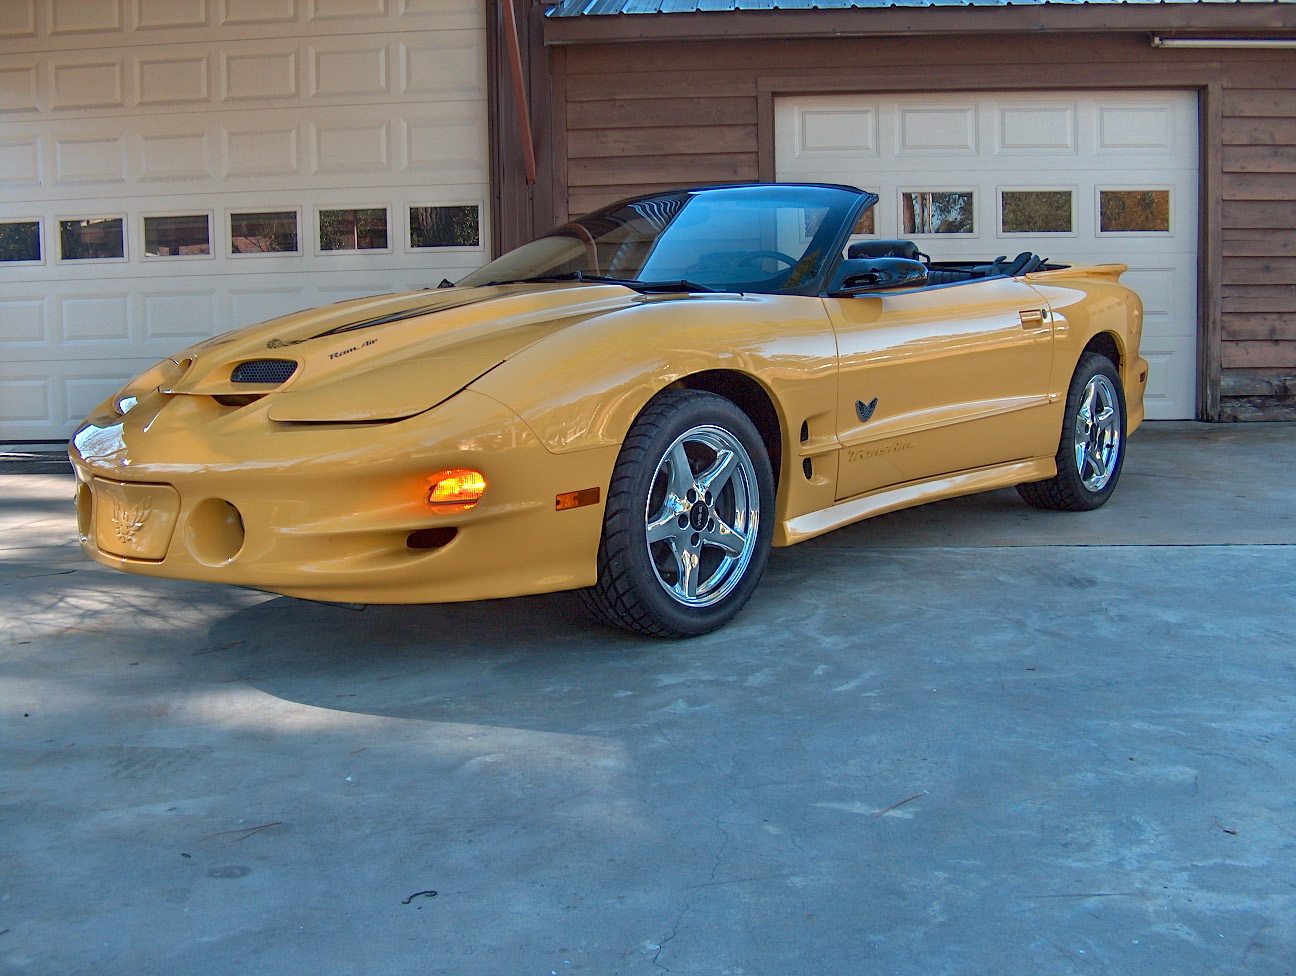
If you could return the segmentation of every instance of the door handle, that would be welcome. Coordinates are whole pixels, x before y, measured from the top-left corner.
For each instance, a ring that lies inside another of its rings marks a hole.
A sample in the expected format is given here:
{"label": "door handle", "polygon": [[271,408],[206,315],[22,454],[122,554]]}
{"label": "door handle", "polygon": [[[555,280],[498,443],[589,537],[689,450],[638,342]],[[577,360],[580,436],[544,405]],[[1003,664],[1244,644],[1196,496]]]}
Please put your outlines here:
{"label": "door handle", "polygon": [[1049,314],[1046,309],[1031,309],[1027,310],[1021,310],[1019,314],[1021,325],[1025,328],[1036,328],[1045,326],[1048,322]]}

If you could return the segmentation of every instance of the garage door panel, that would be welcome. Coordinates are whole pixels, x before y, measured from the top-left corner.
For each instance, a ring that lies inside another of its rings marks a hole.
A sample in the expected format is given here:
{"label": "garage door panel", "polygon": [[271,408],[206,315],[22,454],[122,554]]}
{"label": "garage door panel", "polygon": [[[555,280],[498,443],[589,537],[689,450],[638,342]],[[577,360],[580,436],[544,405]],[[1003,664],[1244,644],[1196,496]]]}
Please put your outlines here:
{"label": "garage door panel", "polygon": [[58,302],[58,328],[56,333],[59,344],[66,348],[74,347],[81,356],[89,354],[88,346],[108,346],[111,350],[131,341],[130,294],[121,292],[102,292],[61,298]]}
{"label": "garage door panel", "polygon": [[38,71],[36,62],[25,57],[0,59],[0,111],[17,113],[37,111],[39,107],[38,98]]}
{"label": "garage door panel", "polygon": [[147,343],[165,343],[172,347],[180,340],[196,341],[218,333],[219,294],[213,289],[177,291],[172,293],[143,289],[139,292],[142,309],[143,340]]}
{"label": "garage door panel", "polygon": [[206,52],[182,55],[139,56],[135,62],[135,81],[139,106],[163,106],[171,108],[185,104],[198,104],[210,102],[212,98],[210,60]]}
{"label": "garage door panel", "polygon": [[35,375],[28,373],[17,375],[6,375],[7,371],[0,371],[0,409],[15,430],[41,428],[52,423],[54,395],[52,378],[48,375]]}
{"label": "garage door panel", "polygon": [[1191,418],[1195,412],[1195,384],[1193,374],[1181,368],[1181,364],[1195,361],[1196,344],[1194,339],[1186,337],[1153,337],[1144,337],[1140,352],[1149,364],[1148,378],[1144,401],[1148,417],[1154,419]]}
{"label": "garage door panel", "polygon": [[398,46],[401,69],[397,82],[399,93],[419,100],[455,101],[486,98],[486,81],[473,33],[439,31],[435,34],[401,41]]}
{"label": "garage door panel", "polygon": [[79,184],[119,184],[128,181],[126,139],[120,135],[89,136],[67,135],[53,138],[53,184],[62,187]]}
{"label": "garage door panel", "polygon": [[89,32],[93,33],[119,30],[125,25],[121,0],[107,0],[101,3],[94,0],[66,0],[66,2],[47,2],[46,19],[55,35]]}
{"label": "garage door panel", "polygon": [[124,57],[105,58],[103,52],[94,55],[76,54],[61,55],[52,59],[48,69],[51,76],[50,105],[53,110],[66,110],[96,108],[115,108],[124,105],[126,65]]}
{"label": "garage door panel", "polygon": [[[1158,360],[1159,383],[1148,395],[1149,417],[1174,418],[1195,416],[1198,242],[1197,95],[1185,92],[1068,92],[1064,93],[988,93],[960,96],[862,94],[780,98],[775,111],[776,172],[779,179],[844,182],[879,194],[871,237],[912,239],[935,260],[984,260],[1029,250],[1065,264],[1122,263],[1131,267],[1124,280],[1142,294],[1146,307],[1145,335]],[[1023,215],[1052,231],[1014,231],[1006,229]],[[1010,195],[1047,190],[1053,198]],[[1068,208],[1057,197],[1069,193]]]}
{"label": "garage door panel", "polygon": [[18,0],[0,5],[0,36],[15,38],[26,36],[34,37],[36,32],[35,15],[35,0]]}
{"label": "garage door panel", "polygon": [[1127,153],[1133,150],[1175,151],[1177,147],[1174,107],[1166,105],[1099,105],[1096,114],[1097,153]]}
{"label": "garage door panel", "polygon": [[385,171],[390,168],[392,135],[391,123],[385,120],[377,122],[314,122],[309,127],[311,152],[310,169],[313,174],[362,175]]}
{"label": "garage door panel", "polygon": [[139,133],[137,137],[137,162],[135,170],[141,183],[165,181],[174,184],[187,180],[191,182],[208,183],[216,178],[215,154],[213,150],[215,131],[176,132],[172,125],[160,131]]}
{"label": "garage door panel", "polygon": [[1056,155],[1075,154],[1078,149],[1077,109],[1073,102],[1049,105],[1020,105],[1002,104],[996,107],[998,118],[996,147],[998,152],[1005,155],[1047,153]]}
{"label": "garage door panel", "polygon": [[350,96],[384,94],[389,91],[391,83],[391,49],[382,40],[350,38],[344,40],[336,39],[320,39],[310,45],[309,94],[313,96]]}
{"label": "garage door panel", "polygon": [[46,339],[46,298],[22,294],[9,297],[0,297],[0,321],[5,325],[0,331],[0,348],[5,349],[5,359],[13,356],[13,349],[19,344],[41,345]]}
{"label": "garage door panel", "polygon": [[921,155],[935,153],[941,155],[975,155],[978,151],[978,114],[976,105],[931,106],[927,105],[900,106],[895,117],[895,154],[902,156]]}
{"label": "garage door panel", "polygon": [[800,123],[796,128],[797,155],[803,158],[813,156],[829,167],[833,157],[844,157],[842,165],[849,168],[849,161],[859,155],[876,155],[878,151],[878,113],[876,107],[867,105],[852,109],[807,109],[801,114]]}
{"label": "garage door panel", "polygon": [[1167,327],[1182,315],[1178,300],[1185,291],[1182,272],[1177,268],[1150,268],[1132,266],[1122,277],[1122,281],[1138,293],[1144,304],[1145,320],[1144,333],[1172,335],[1183,331]]}
{"label": "garage door panel", "polygon": [[220,142],[222,149],[221,174],[227,178],[250,179],[288,176],[299,178],[304,175],[302,165],[302,124],[293,112],[280,112],[277,118],[267,115],[250,118],[245,122],[223,126],[220,131]]}

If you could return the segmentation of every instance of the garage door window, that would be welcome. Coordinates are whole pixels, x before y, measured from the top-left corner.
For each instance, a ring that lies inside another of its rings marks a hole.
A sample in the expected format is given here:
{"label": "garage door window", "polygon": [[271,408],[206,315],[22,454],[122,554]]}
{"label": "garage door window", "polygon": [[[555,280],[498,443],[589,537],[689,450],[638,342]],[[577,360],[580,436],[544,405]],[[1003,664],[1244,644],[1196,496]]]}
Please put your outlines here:
{"label": "garage door window", "polygon": [[904,191],[901,195],[901,208],[903,230],[906,235],[921,234],[974,234],[974,194],[970,191]]}
{"label": "garage door window", "polygon": [[125,258],[124,218],[119,217],[60,220],[60,255],[63,260],[119,259]]}
{"label": "garage door window", "polygon": [[1000,195],[1000,231],[1005,234],[1070,234],[1073,230],[1073,193],[1069,190],[1003,190]]}
{"label": "garage door window", "polygon": [[0,262],[41,262],[40,225],[38,221],[12,221],[0,222]]}
{"label": "garage door window", "polygon": [[1105,189],[1099,192],[1100,231],[1105,233],[1120,232],[1170,232],[1170,191],[1166,189]]}
{"label": "garage door window", "polygon": [[[870,207],[860,215],[852,232],[852,236],[867,236],[876,235],[875,212],[875,207]],[[868,192],[877,192],[875,189]]]}
{"label": "garage door window", "polygon": [[231,213],[231,253],[236,254],[252,254],[298,252],[298,214],[293,211],[275,211],[277,212]]}
{"label": "garage door window", "polygon": [[165,257],[211,256],[210,217],[206,214],[144,217],[145,257]]}
{"label": "garage door window", "polygon": [[478,207],[474,205],[457,206],[419,206],[410,208],[410,248],[475,247],[480,246],[480,236]]}
{"label": "garage door window", "polygon": [[368,208],[364,209],[332,209],[319,211],[319,246],[321,251],[388,250],[388,213],[386,208]]}

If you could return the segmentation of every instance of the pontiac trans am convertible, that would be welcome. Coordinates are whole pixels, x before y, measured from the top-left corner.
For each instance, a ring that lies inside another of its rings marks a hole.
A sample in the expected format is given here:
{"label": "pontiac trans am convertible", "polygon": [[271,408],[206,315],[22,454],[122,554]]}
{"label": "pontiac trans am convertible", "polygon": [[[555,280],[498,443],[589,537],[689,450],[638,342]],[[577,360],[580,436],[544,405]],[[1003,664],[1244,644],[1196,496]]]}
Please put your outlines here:
{"label": "pontiac trans am convertible", "polygon": [[439,289],[353,300],[286,316],[207,340],[150,369],[100,406],[72,438],[81,545],[99,563],[145,575],[223,582],[325,601],[400,603],[463,601],[575,589],[602,621],[638,633],[684,638],[718,628],[740,610],[760,580],[769,552],[876,514],[967,493],[1012,486],[1033,506],[1074,511],[1102,506],[1118,482],[1127,435],[1140,423],[1148,364],[1139,355],[1142,303],[1118,280],[1125,266],[1065,267],[1029,254],[978,263],[933,263],[909,241],[851,241],[852,229],[877,196],[847,186],[771,184],[697,188],[630,198],[574,221]]}

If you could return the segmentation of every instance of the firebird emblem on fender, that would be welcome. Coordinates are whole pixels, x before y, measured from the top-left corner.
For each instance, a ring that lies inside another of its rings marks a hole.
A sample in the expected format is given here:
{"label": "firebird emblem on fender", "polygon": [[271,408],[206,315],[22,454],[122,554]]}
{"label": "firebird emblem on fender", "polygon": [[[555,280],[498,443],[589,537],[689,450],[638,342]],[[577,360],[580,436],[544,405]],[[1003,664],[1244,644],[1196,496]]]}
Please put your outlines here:
{"label": "firebird emblem on fender", "polygon": [[112,519],[116,535],[119,541],[125,543],[133,542],[136,534],[143,526],[151,512],[151,502],[147,500],[133,506],[129,505],[114,497]]}
{"label": "firebird emblem on fender", "polygon": [[856,407],[857,413],[861,422],[866,422],[870,420],[874,413],[878,405],[878,398],[874,397],[870,402],[866,404],[860,400],[856,400]]}

